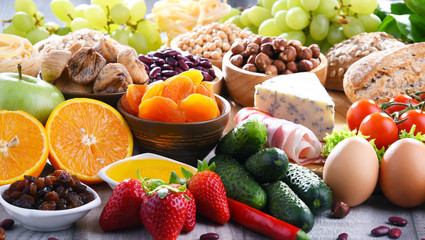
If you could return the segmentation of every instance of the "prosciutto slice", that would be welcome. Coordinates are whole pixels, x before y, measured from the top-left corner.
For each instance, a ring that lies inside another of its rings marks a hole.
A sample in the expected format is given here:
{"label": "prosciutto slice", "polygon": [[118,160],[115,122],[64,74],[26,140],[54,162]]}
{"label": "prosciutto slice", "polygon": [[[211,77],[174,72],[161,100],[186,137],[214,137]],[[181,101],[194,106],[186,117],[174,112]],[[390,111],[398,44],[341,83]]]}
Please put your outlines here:
{"label": "prosciutto slice", "polygon": [[266,147],[274,147],[282,149],[287,154],[288,158],[301,165],[304,165],[310,163],[318,163],[324,161],[320,156],[322,148],[322,144],[311,130],[302,125],[293,123],[293,122],[273,117],[267,113],[254,108],[247,107],[240,110],[235,117],[235,121],[238,123],[248,118],[255,118],[266,125],[268,133]]}

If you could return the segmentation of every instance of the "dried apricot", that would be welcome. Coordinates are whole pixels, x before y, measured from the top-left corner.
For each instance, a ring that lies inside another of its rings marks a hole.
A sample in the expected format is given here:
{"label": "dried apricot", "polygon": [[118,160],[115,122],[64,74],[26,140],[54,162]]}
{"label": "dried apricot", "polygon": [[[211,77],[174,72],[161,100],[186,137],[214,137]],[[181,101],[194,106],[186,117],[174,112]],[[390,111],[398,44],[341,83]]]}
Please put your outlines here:
{"label": "dried apricot", "polygon": [[[165,82],[161,80],[157,81],[156,81],[148,85],[148,86],[145,93],[142,98],[142,102],[155,96],[160,96],[162,95],[162,91],[165,85]],[[140,107],[139,108],[140,110]]]}
{"label": "dried apricot", "polygon": [[170,122],[176,122],[174,123],[184,122],[185,120],[184,112],[180,111],[179,106],[171,99],[160,96],[156,96],[142,101],[139,107],[138,117],[144,119],[153,121]]}
{"label": "dried apricot", "polygon": [[133,111],[128,102],[126,97],[122,97],[124,98],[121,98],[121,105],[124,110],[129,113],[133,115],[137,116],[137,112]]}
{"label": "dried apricot", "polygon": [[217,117],[220,113],[216,102],[209,97],[202,95],[203,94],[194,93],[189,96],[182,101],[179,106],[184,112],[186,117],[186,122],[199,122],[209,120]]}
{"label": "dried apricot", "polygon": [[140,103],[141,103],[141,100],[146,91],[148,86],[146,85],[134,84],[132,84],[128,86],[126,94],[126,97],[125,97],[133,113],[134,111],[136,114],[137,115]]}
{"label": "dried apricot", "polygon": [[203,81],[198,85],[196,87],[194,93],[198,93],[203,95],[209,97],[215,101],[214,91],[213,89],[213,85],[212,83]]}
{"label": "dried apricot", "polygon": [[170,99],[177,103],[184,99],[188,96],[193,93],[194,85],[191,79],[185,76],[181,75],[177,75],[174,77],[170,78],[165,81],[165,85],[162,92],[162,96]]}
{"label": "dried apricot", "polygon": [[186,76],[191,79],[194,85],[198,85],[203,80],[203,76],[201,72],[198,70],[194,69],[190,69],[190,70],[183,72],[180,74],[178,75],[185,76]]}

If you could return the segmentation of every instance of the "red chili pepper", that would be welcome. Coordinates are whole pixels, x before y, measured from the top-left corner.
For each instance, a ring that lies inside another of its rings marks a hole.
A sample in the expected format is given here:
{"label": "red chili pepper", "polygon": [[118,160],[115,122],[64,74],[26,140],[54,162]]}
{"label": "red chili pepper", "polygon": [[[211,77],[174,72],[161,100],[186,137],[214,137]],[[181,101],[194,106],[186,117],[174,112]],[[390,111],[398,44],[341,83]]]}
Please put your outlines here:
{"label": "red chili pepper", "polygon": [[305,240],[310,239],[303,230],[296,227],[290,224],[280,220],[247,205],[232,199],[228,198],[228,204],[230,211],[230,216],[232,220],[238,223],[244,227],[256,232],[260,233],[268,237],[278,240]]}

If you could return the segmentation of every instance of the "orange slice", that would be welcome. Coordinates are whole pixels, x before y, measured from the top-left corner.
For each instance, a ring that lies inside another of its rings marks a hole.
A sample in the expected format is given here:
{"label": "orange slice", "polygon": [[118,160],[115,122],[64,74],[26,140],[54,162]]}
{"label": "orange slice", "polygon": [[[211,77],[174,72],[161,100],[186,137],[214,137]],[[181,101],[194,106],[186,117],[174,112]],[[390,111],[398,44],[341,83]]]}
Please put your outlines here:
{"label": "orange slice", "polygon": [[0,185],[4,185],[12,183],[18,180],[23,179],[24,175],[30,175],[35,177],[39,176],[45,166],[48,155],[48,139],[46,135],[46,131],[42,124],[35,118],[26,112],[20,111],[14,111],[0,110],[0,184]]}
{"label": "orange slice", "polygon": [[206,121],[218,117],[220,114],[220,112],[216,102],[209,97],[196,93],[189,96],[182,101],[179,106],[184,112],[186,118],[186,122],[197,122]]}
{"label": "orange slice", "polygon": [[98,171],[105,166],[132,155],[133,147],[133,140],[131,132],[127,124],[121,115],[112,107],[100,101],[84,98],[75,98],[66,101],[55,108],[51,114],[46,124],[47,135],[49,140],[50,161],[55,169],[60,169],[65,170],[77,176],[83,182],[89,184],[103,182],[97,175]]}

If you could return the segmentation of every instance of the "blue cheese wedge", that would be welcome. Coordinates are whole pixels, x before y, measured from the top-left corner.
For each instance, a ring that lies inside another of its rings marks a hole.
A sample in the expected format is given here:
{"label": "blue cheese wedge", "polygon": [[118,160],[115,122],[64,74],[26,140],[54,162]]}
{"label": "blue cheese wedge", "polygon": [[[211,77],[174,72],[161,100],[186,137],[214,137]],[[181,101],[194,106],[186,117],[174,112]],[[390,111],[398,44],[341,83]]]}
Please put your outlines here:
{"label": "blue cheese wedge", "polygon": [[282,75],[266,80],[261,84],[255,86],[255,98],[254,103],[257,108],[270,114],[275,117],[291,121],[295,123],[303,125],[310,129],[317,136],[319,140],[323,140],[327,133],[331,134],[335,124],[334,109],[335,105],[331,98],[314,73],[305,72],[293,74]]}

